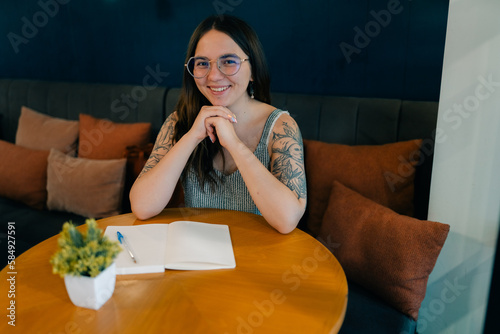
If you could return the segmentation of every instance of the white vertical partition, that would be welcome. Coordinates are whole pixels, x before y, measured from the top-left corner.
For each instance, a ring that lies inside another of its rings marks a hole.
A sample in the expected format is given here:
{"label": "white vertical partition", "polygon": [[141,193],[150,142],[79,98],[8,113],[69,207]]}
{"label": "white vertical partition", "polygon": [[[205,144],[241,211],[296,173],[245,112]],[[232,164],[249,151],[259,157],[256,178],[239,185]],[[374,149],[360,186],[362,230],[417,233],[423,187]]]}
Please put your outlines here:
{"label": "white vertical partition", "polygon": [[500,18],[500,0],[452,0],[450,2],[436,138],[430,197],[429,220],[439,221],[451,225],[450,233],[434,270],[429,279],[427,294],[420,311],[418,325],[419,333],[481,333],[483,328],[500,219]]}

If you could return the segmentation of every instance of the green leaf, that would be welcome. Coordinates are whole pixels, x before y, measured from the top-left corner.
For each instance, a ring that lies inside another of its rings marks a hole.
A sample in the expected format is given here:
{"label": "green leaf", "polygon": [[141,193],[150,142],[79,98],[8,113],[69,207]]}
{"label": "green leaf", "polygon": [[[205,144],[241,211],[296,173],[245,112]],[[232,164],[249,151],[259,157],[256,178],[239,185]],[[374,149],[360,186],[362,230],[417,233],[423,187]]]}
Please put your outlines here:
{"label": "green leaf", "polygon": [[53,274],[59,274],[62,278],[66,275],[85,276],[89,276],[94,277],[107,268],[114,260],[121,249],[118,242],[111,241],[103,235],[95,219],[86,219],[86,229],[81,234],[71,221],[64,223],[58,242],[59,248],[57,252],[51,257],[50,262],[53,267]]}
{"label": "green leaf", "polygon": [[73,226],[71,226],[68,232],[69,232],[70,237],[75,247],[79,248],[84,246],[84,243],[83,238],[80,232]]}

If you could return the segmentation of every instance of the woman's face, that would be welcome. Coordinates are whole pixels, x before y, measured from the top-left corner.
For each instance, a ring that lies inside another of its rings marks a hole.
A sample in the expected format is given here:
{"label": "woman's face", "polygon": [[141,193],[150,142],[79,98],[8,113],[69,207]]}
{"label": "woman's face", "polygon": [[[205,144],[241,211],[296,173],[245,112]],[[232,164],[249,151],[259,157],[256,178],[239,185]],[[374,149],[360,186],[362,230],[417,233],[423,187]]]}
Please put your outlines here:
{"label": "woman's face", "polygon": [[195,57],[206,57],[211,61],[209,73],[204,78],[198,79],[194,79],[199,91],[215,106],[224,106],[230,109],[232,105],[239,104],[248,100],[247,88],[251,77],[251,69],[249,61],[243,61],[238,72],[231,76],[227,76],[221,72],[217,66],[217,60],[220,56],[230,54],[235,54],[242,59],[249,58],[236,43],[226,34],[217,30],[213,29],[206,33],[199,41],[195,51]]}

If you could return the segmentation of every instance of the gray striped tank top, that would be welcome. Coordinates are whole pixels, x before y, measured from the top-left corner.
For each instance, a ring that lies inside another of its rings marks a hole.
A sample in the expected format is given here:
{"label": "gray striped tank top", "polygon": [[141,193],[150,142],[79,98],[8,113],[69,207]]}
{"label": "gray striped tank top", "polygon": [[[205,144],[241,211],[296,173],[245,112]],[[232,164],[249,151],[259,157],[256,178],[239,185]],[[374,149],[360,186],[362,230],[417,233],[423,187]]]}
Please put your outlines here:
{"label": "gray striped tank top", "polygon": [[[230,175],[225,175],[216,169],[215,172],[224,182],[218,182],[214,188],[207,184],[202,192],[200,184],[194,172],[190,170],[183,183],[186,207],[214,208],[243,211],[261,215],[259,211],[252,199],[241,175],[238,169]],[[282,114],[289,112],[276,109],[271,113],[266,122],[259,142],[253,154],[261,161],[261,163],[269,169],[270,167],[270,157],[268,151],[268,146],[270,133],[273,128],[276,121]]]}

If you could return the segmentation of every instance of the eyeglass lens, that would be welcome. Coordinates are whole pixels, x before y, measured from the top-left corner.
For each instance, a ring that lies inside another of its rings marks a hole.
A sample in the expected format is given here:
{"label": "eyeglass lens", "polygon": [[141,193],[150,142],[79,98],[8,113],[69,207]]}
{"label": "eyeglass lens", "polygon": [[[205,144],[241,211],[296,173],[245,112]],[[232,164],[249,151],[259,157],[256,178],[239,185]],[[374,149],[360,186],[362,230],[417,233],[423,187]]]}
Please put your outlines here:
{"label": "eyeglass lens", "polygon": [[[231,54],[220,56],[217,60],[217,65],[220,71],[225,75],[230,76],[235,75],[239,71],[242,60],[236,55]],[[203,78],[208,74],[210,70],[211,62],[208,58],[204,57],[193,57],[188,60],[187,68],[189,72],[193,77],[198,78]]]}

